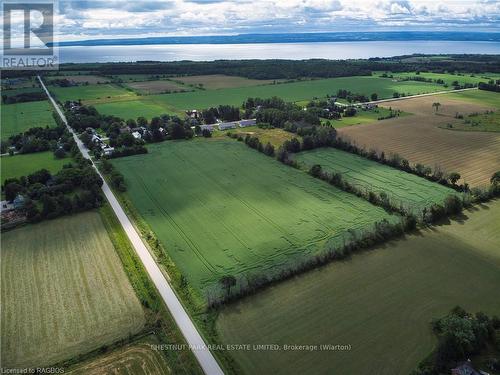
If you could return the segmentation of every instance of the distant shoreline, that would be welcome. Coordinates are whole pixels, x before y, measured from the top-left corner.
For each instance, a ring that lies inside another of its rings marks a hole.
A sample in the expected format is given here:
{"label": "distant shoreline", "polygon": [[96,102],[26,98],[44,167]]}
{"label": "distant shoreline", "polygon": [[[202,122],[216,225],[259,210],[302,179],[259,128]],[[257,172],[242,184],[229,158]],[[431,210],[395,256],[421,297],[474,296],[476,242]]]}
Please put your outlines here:
{"label": "distant shoreline", "polygon": [[263,34],[216,35],[212,36],[179,36],[136,38],[102,39],[60,42],[54,44],[62,47],[67,46],[119,46],[142,45],[166,45],[189,44],[262,44],[285,43],[309,43],[332,42],[356,42],[379,41],[460,41],[464,42],[471,41],[500,42],[500,33],[486,32],[415,32],[406,31],[402,32],[360,32],[309,33]]}

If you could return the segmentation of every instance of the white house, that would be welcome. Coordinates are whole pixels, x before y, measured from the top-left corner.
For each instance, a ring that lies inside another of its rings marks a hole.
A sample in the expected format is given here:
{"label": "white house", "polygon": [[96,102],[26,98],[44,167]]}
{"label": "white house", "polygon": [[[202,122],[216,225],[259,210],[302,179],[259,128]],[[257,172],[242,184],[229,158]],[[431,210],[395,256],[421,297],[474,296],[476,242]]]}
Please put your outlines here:
{"label": "white house", "polygon": [[142,139],[142,137],[141,133],[137,132],[139,131],[135,131],[133,132],[132,133],[133,137],[136,139]]}

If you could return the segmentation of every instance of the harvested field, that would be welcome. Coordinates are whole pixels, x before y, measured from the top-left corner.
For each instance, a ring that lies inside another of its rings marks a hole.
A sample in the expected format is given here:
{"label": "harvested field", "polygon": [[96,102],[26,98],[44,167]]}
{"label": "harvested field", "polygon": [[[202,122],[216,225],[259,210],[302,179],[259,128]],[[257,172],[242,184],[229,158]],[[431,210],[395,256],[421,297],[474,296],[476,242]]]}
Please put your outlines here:
{"label": "harvested field", "polygon": [[360,156],[332,148],[322,148],[294,154],[294,159],[307,170],[313,165],[318,164],[322,166],[323,171],[330,173],[341,173],[343,180],[362,190],[372,191],[377,194],[385,192],[393,204],[399,207],[403,207],[416,215],[420,214],[423,208],[428,207],[434,203],[442,204],[447,196],[456,194],[455,190],[419,177],[367,159]]}
{"label": "harvested field", "polygon": [[145,322],[144,312],[129,282],[97,211],[80,214],[26,226],[2,234],[1,273],[2,288],[1,293],[1,329],[2,333],[1,348],[2,367],[10,368],[35,367],[47,366],[99,348],[136,333],[142,329]]}
{"label": "harvested field", "polygon": [[275,80],[263,80],[249,79],[244,77],[221,75],[223,74],[215,74],[213,75],[203,75],[195,76],[175,77],[171,79],[184,83],[187,85],[192,85],[198,87],[202,87],[209,90],[229,88],[244,87],[255,86],[269,84],[276,82]]}
{"label": "harvested field", "polygon": [[[454,117],[456,113],[466,114],[494,109],[489,104],[481,105],[460,99],[460,95],[456,100],[452,94],[415,98],[390,102],[390,107],[415,114],[414,115],[392,119],[381,122],[339,129],[339,134],[343,137],[350,139],[360,146],[383,151],[388,155],[395,152],[406,158],[412,163],[421,163],[431,167],[438,166],[447,173],[455,171],[461,174],[464,181],[473,187],[488,184],[491,175],[499,169],[500,163],[500,134],[491,133],[451,131],[440,127],[449,123],[454,124],[464,121]],[[441,103],[437,114],[432,106],[435,101]],[[466,94],[473,98],[475,93],[483,96],[482,92],[470,91]],[[494,96],[500,94],[488,93]]]}
{"label": "harvested field", "polygon": [[107,374],[122,375],[142,374],[149,375],[163,375],[171,374],[172,372],[161,352],[152,349],[150,345],[158,345],[158,342],[152,335],[139,343],[126,346],[88,362],[81,364],[65,373],[73,375],[88,375],[86,374],[101,375]]}
{"label": "harvested field", "polygon": [[243,343],[248,344],[351,345],[351,350],[321,351],[296,350],[292,351],[234,351],[233,356],[245,374],[328,374],[335,368],[335,374],[381,374],[385,375],[408,374],[429,354],[437,343],[429,323],[435,318],[444,316],[457,304],[472,312],[482,311],[491,315],[500,315],[500,301],[497,297],[500,286],[500,232],[497,225],[500,220],[500,200],[465,212],[462,218],[432,229],[425,230],[397,241],[392,241],[371,251],[355,255],[348,261],[335,263],[274,286],[223,309],[216,324],[222,342],[228,344]]}
{"label": "harvested field", "polygon": [[188,91],[192,90],[192,89],[183,85],[167,80],[151,80],[153,81],[132,82],[127,84],[127,86],[138,92],[142,94],[157,94],[169,92],[177,92]]}
{"label": "harvested field", "polygon": [[234,140],[200,139],[189,141],[167,142],[148,146],[149,154],[111,160],[113,164],[124,176],[128,189],[126,195],[159,238],[168,253],[194,288],[203,294],[208,288],[218,288],[219,279],[225,275],[241,276],[251,274],[275,275],[280,269],[287,268],[324,251],[325,246],[339,246],[351,238],[350,230],[361,232],[372,228],[375,221],[384,219],[398,223],[399,218],[353,195],[344,192],[264,155]]}

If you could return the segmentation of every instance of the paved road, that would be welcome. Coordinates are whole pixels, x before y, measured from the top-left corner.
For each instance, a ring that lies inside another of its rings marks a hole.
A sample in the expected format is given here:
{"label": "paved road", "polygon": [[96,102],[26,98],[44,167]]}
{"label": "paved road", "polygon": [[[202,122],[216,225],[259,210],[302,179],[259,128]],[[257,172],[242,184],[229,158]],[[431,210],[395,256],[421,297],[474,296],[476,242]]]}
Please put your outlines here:
{"label": "paved road", "polygon": [[[224,375],[222,370],[210,351],[207,349],[203,339],[199,333],[171,287],[167,281],[134,227],[106,182],[103,178],[103,184],[102,189],[109,202],[146,269],[178,326],[192,350],[204,372],[208,375]],[[72,134],[81,152],[85,158],[90,159],[88,151],[69,125],[64,115],[59,107],[48,91],[40,77],[38,77],[39,81],[46,92],[52,104],[61,118]],[[95,165],[92,160],[92,163],[97,172],[101,175]]]}

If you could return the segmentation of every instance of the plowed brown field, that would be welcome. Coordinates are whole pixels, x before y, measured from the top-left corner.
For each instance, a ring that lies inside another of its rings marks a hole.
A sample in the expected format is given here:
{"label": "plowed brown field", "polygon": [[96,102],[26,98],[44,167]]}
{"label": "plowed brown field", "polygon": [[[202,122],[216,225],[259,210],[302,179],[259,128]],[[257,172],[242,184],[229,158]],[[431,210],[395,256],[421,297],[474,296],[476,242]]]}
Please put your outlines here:
{"label": "plowed brown field", "polygon": [[[500,169],[500,134],[483,132],[462,132],[443,129],[437,126],[462,121],[454,118],[457,112],[463,115],[474,112],[482,112],[495,109],[490,106],[465,101],[451,96],[436,95],[390,102],[391,107],[415,114],[411,116],[406,116],[379,122],[339,129],[340,135],[368,149],[372,148],[387,153],[397,153],[407,159],[412,163],[420,163],[433,167],[438,166],[446,172],[456,171],[460,173],[464,181],[471,186],[479,186],[488,184],[493,173]],[[435,102],[441,103],[437,114],[431,104]]]}

